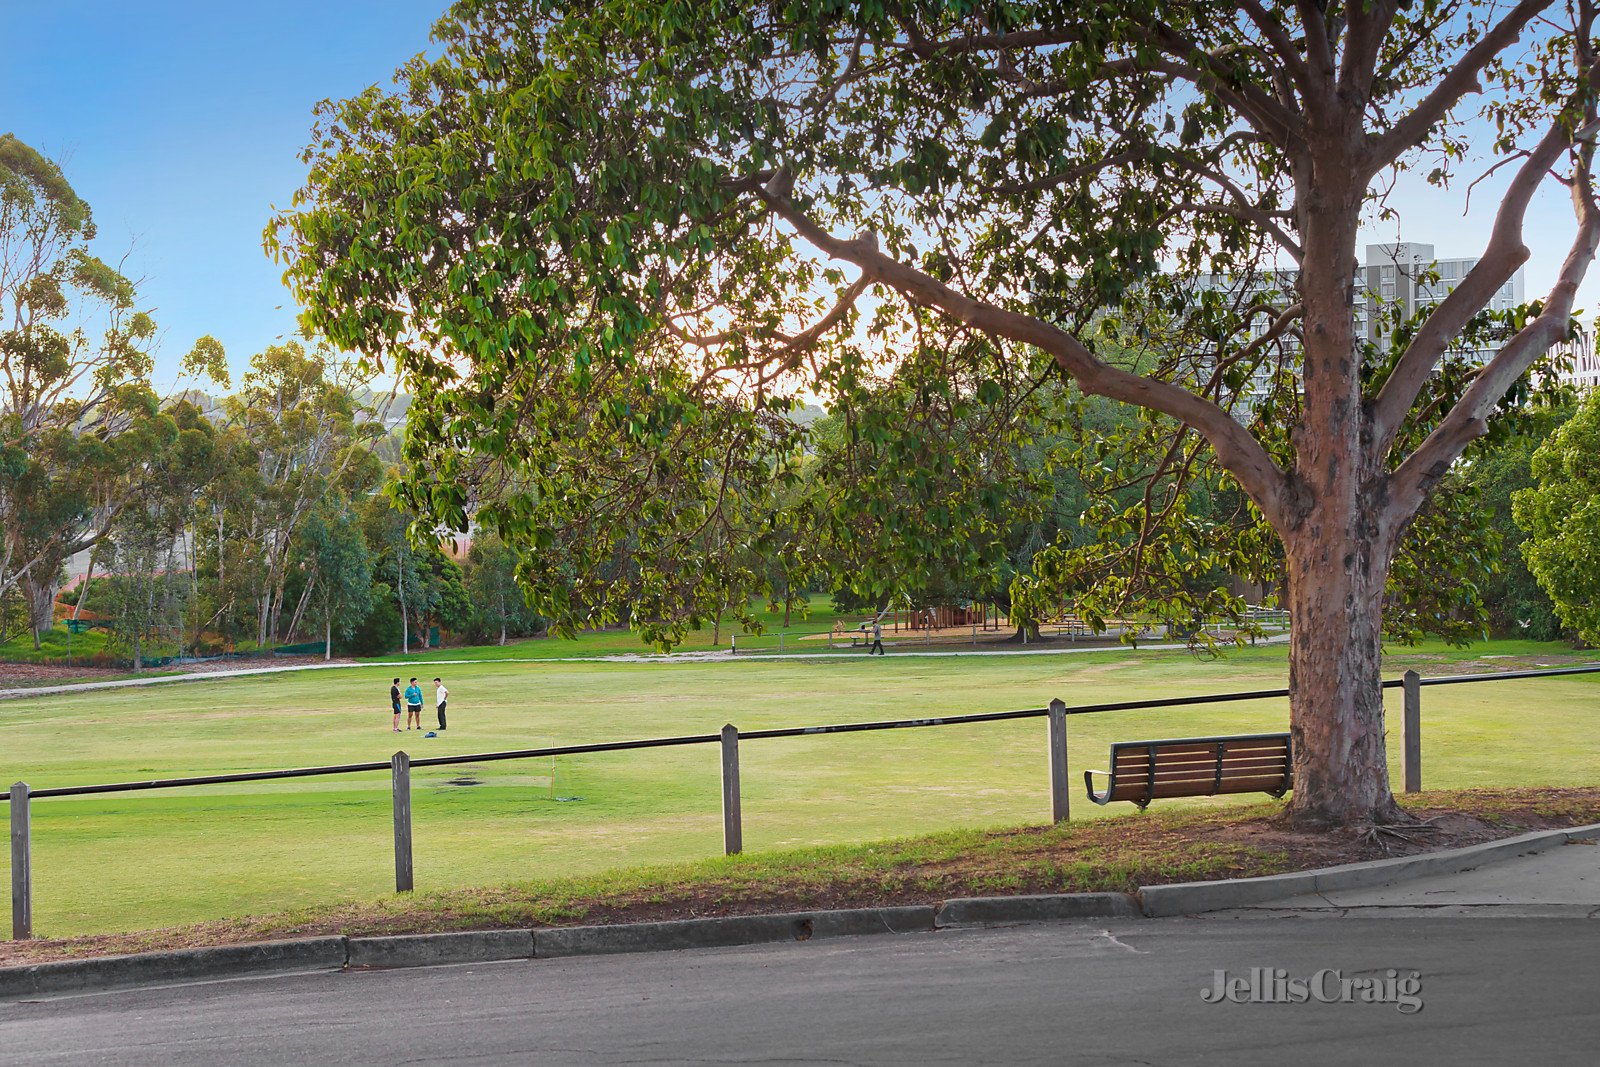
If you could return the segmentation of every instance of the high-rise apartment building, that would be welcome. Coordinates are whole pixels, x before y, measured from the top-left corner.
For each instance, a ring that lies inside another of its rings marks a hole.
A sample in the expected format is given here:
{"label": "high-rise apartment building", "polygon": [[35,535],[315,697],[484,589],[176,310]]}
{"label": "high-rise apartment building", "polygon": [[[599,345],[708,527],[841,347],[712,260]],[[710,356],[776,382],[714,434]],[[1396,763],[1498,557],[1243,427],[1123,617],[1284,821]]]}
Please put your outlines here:
{"label": "high-rise apartment building", "polygon": [[[1357,270],[1354,312],[1356,331],[1382,351],[1389,349],[1392,322],[1402,322],[1438,303],[1459,286],[1478,261],[1477,257],[1436,258],[1434,245],[1411,242],[1366,245],[1364,261]],[[1222,290],[1239,295],[1247,305],[1282,306],[1293,299],[1297,270],[1266,270],[1245,278],[1220,274],[1201,275],[1197,283],[1201,289]],[[1586,331],[1557,347],[1563,363],[1560,377],[1583,390],[1600,388],[1600,358],[1593,333]],[[1520,268],[1489,298],[1486,309],[1503,312],[1526,302],[1524,272]],[[1251,324],[1252,340],[1268,330],[1271,316],[1262,312]],[[1499,348],[1487,347],[1467,352],[1477,363],[1485,363]],[[1258,394],[1265,389],[1265,367],[1251,391]]]}
{"label": "high-rise apartment building", "polygon": [[[1390,340],[1379,308],[1392,308],[1396,314],[1389,321],[1405,321],[1415,314],[1439,303],[1462,282],[1479,260],[1474,257],[1436,259],[1434,245],[1408,242],[1389,244],[1369,244],[1359,276],[1356,304],[1357,330],[1385,351]],[[1493,294],[1486,306],[1488,310],[1503,311],[1524,303],[1524,272],[1520,269]],[[1493,349],[1475,353],[1481,363],[1493,355]]]}

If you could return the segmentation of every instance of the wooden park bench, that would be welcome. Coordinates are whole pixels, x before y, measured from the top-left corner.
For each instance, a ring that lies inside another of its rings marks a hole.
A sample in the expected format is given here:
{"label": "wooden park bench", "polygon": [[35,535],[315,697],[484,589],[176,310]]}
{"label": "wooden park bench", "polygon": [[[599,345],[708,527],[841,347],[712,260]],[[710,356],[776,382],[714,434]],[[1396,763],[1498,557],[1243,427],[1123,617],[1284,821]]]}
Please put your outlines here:
{"label": "wooden park bench", "polygon": [[[1103,806],[1113,801],[1133,801],[1143,811],[1153,799],[1255,792],[1265,792],[1279,798],[1292,788],[1292,748],[1288,733],[1123,742],[1111,746],[1111,771],[1086,771],[1084,777],[1090,801]],[[1096,773],[1109,779],[1103,792],[1096,793],[1093,777]]]}

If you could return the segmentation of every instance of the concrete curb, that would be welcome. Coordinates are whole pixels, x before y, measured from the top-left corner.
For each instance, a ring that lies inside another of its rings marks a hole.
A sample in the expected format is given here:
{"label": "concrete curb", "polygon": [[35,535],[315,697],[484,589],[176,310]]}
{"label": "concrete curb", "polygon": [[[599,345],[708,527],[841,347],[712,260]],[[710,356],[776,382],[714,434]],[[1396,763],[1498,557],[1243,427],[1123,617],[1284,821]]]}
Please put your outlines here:
{"label": "concrete curb", "polygon": [[1497,860],[1538,853],[1564,844],[1570,839],[1595,837],[1600,831],[1600,823],[1578,828],[1535,832],[1492,842],[1418,855],[1344,865],[1325,869],[1254,878],[1142,887],[1137,895],[1144,915],[1150,918],[1185,915],[1242,907],[1317,892],[1379,886],[1434,875],[1457,873]]}
{"label": "concrete curb", "polygon": [[1085,918],[1140,917],[1141,911],[1132,895],[1116,893],[1081,893],[1052,895],[1029,895],[1009,897],[956,898],[945,902],[934,916],[934,925],[939,928],[996,923],[1059,921]]}
{"label": "concrete curb", "polygon": [[534,933],[534,958],[558,958],[570,956],[717,947],[891,933],[929,932],[935,929],[935,907],[930,905],[709,918],[628,924],[537,929]]}
{"label": "concrete curb", "polygon": [[346,937],[331,936],[313,938],[54,962],[0,969],[0,999],[14,1000],[42,994],[64,994],[176,982],[341,969],[347,960]]}
{"label": "concrete curb", "polygon": [[348,956],[342,966],[353,968],[391,968],[532,958],[535,953],[534,931],[526,929],[457,932],[346,939]]}
{"label": "concrete curb", "polygon": [[626,924],[541,929],[534,931],[534,954],[536,958],[558,958],[570,956],[717,947],[804,939],[810,936],[810,924],[803,915],[755,915]]}

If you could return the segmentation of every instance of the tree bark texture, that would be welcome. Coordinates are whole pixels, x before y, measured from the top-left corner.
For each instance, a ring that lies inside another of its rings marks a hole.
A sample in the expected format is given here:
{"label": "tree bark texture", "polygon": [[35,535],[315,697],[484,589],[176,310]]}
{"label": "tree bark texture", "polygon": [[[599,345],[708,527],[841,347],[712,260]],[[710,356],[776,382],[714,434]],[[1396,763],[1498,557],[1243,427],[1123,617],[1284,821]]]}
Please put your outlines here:
{"label": "tree bark texture", "polygon": [[1305,310],[1302,373],[1305,411],[1295,433],[1296,455],[1277,532],[1284,542],[1291,625],[1290,680],[1295,782],[1291,811],[1296,822],[1333,825],[1357,821],[1394,821],[1401,816],[1390,791],[1385,752],[1380,660],[1384,592],[1392,556],[1392,539],[1382,527],[1388,475],[1372,450],[1353,312],[1356,280],[1356,252],[1363,186],[1329,179],[1340,171],[1338,157],[1303,162],[1323,177],[1302,182],[1300,229],[1305,244],[1298,291]]}
{"label": "tree bark texture", "polygon": [[21,590],[29,617],[35,651],[40,650],[43,634],[48,631],[53,623],[53,614],[56,591],[54,572],[51,568],[36,568],[21,580]]}
{"label": "tree bark texture", "polygon": [[1391,792],[1387,768],[1380,662],[1383,594],[1389,561],[1365,539],[1328,526],[1318,516],[1291,540],[1286,553],[1291,627],[1290,664],[1290,720],[1295,776],[1291,813],[1296,822],[1333,825],[1360,821],[1392,822],[1402,817]]}

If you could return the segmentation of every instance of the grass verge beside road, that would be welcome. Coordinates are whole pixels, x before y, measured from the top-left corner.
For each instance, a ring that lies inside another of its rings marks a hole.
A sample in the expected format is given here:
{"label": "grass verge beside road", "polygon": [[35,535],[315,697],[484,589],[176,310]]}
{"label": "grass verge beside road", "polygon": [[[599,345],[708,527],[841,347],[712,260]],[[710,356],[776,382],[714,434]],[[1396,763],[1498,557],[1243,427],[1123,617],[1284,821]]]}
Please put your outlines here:
{"label": "grass verge beside road", "polygon": [[135,933],[0,944],[0,966],[120,953],[325,935],[351,936],[618,923],[680,918],[933,903],[955,897],[1134,890],[1141,886],[1267,875],[1477,843],[1535,830],[1600,822],[1600,788],[1437,791],[1405,798],[1410,811],[1430,822],[1381,836],[1354,830],[1325,834],[1298,833],[1285,826],[1277,801],[1227,809],[1155,811],[1048,827],[952,832],[869,844],[802,849],[614,871],[588,877],[526,881],[491,887],[432,892]]}

